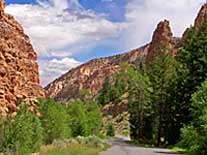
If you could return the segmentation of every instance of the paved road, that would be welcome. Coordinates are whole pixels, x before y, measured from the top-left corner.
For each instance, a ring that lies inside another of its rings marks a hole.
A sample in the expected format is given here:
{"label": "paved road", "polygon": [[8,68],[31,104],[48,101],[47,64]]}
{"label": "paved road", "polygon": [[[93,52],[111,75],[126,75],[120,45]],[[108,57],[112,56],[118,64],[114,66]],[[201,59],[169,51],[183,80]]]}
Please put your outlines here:
{"label": "paved road", "polygon": [[102,152],[98,155],[181,155],[181,154],[174,152],[170,151],[172,150],[162,149],[151,148],[139,147],[133,145],[127,144],[126,144],[122,138],[116,138],[112,140],[108,140],[107,143],[111,144],[112,146],[110,149],[104,152]]}

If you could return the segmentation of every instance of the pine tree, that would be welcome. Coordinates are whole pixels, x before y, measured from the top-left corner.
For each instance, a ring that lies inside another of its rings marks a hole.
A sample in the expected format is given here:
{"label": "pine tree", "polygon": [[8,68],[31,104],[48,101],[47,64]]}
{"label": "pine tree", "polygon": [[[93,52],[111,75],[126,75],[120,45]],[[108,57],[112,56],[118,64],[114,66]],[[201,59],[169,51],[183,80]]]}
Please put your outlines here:
{"label": "pine tree", "polygon": [[169,127],[174,118],[172,109],[175,109],[174,105],[170,104],[169,99],[169,92],[171,88],[169,88],[173,85],[177,78],[177,72],[176,70],[177,66],[177,62],[176,62],[174,57],[170,54],[170,49],[168,49],[166,45],[161,45],[157,50],[151,63],[148,69],[148,72],[153,89],[152,100],[154,116],[154,125],[153,130],[155,139],[154,140],[155,144],[159,146],[162,144],[160,143],[164,144],[168,143],[169,135]]}

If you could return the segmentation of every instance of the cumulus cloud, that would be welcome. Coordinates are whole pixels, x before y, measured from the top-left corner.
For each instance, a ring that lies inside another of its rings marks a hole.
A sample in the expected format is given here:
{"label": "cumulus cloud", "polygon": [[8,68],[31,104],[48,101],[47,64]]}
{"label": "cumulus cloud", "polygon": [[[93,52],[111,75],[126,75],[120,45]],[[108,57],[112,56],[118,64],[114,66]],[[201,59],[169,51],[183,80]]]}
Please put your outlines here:
{"label": "cumulus cloud", "polygon": [[[39,5],[30,5],[10,4],[5,11],[15,16],[23,25],[27,34],[31,37],[31,40],[39,56],[43,56],[48,55],[49,57],[52,51],[59,51],[66,48],[70,49],[71,46],[76,45],[76,46],[81,45],[92,43],[94,41],[104,39],[115,35],[120,32],[122,25],[118,23],[114,23],[107,20],[102,16],[94,13],[91,11],[83,10],[79,13],[77,9],[75,10],[70,10],[76,8],[82,9],[82,7],[77,0],[69,0],[71,1],[63,0],[38,0]],[[69,51],[73,53],[74,55],[73,51]]]}
{"label": "cumulus cloud", "polygon": [[40,68],[41,68],[40,72],[41,80],[41,84],[44,86],[49,83],[48,82],[48,81],[52,81],[59,77],[61,75],[65,73],[71,69],[81,64],[81,63],[72,58],[67,57],[58,59],[57,58],[49,60],[39,60]]}
{"label": "cumulus cloud", "polygon": [[126,30],[123,35],[123,42],[125,42],[124,47],[125,45],[125,49],[136,48],[141,45],[145,44],[151,40],[151,38],[153,31],[156,27],[157,24],[162,20],[166,19],[170,20],[172,30],[175,36],[181,36],[181,35],[187,26],[188,28],[193,22],[197,13],[201,6],[207,0],[143,0],[128,0],[128,3],[126,7],[126,19],[130,24],[130,25]]}
{"label": "cumulus cloud", "polygon": [[[80,64],[76,62],[71,61],[74,54],[76,54],[79,52],[84,52],[84,47],[90,48],[90,47],[95,45],[94,43],[105,39],[111,37],[118,35],[121,30],[123,26],[121,23],[114,23],[106,19],[103,14],[98,14],[90,10],[85,10],[81,5],[78,0],[37,0],[37,4],[11,4],[6,7],[6,12],[14,15],[23,26],[27,34],[29,35],[36,52],[38,53],[40,68],[41,76],[41,80],[43,84],[47,83],[52,79],[59,73],[59,77],[64,71],[68,71],[75,64]],[[59,60],[55,61],[54,60],[47,62],[41,60],[42,57],[48,57],[48,61],[55,57],[59,57]],[[67,57],[67,64],[65,61],[64,57]],[[50,69],[55,75],[50,74]],[[46,62],[50,64],[48,67],[46,64]],[[62,62],[57,64],[57,61]],[[49,74],[45,74],[46,71]],[[47,70],[44,68],[47,67]],[[55,64],[53,65],[51,63]]]}

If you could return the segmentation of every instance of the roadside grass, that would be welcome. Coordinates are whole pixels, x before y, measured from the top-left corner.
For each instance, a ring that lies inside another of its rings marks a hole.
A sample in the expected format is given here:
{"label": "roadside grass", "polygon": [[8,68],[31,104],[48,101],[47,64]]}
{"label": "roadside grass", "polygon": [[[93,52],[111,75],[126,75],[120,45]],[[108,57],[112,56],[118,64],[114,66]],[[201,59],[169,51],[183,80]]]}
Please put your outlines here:
{"label": "roadside grass", "polygon": [[110,146],[102,141],[101,139],[95,136],[84,137],[80,137],[74,138],[63,140],[57,140],[53,142],[53,144],[45,146],[42,147],[38,155],[98,155],[99,153],[100,152],[105,150],[109,148]]}
{"label": "roadside grass", "polygon": [[176,147],[171,148],[172,150],[180,153],[184,155],[190,155],[188,151],[188,150],[182,148]]}
{"label": "roadside grass", "polygon": [[102,149],[94,147],[91,147],[79,144],[73,144],[65,148],[61,148],[53,145],[47,146],[45,146],[45,147],[41,149],[40,154],[41,155],[98,155],[101,150],[102,152]]}

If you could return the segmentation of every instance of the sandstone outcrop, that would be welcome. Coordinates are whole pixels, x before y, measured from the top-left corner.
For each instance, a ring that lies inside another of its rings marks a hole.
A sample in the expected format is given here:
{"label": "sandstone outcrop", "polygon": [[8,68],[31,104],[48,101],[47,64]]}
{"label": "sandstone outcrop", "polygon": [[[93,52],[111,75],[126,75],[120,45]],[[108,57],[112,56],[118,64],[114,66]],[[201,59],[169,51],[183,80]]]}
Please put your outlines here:
{"label": "sandstone outcrop", "polygon": [[203,23],[206,22],[207,22],[207,3],[203,5],[197,16],[195,20],[194,26],[196,27],[194,28],[200,28]]}
{"label": "sandstone outcrop", "polygon": [[47,97],[51,97],[58,101],[62,102],[66,102],[72,98],[74,98],[78,97],[79,93],[79,91],[83,89],[87,89],[91,94],[92,96],[96,96],[96,95],[100,90],[101,89],[106,77],[109,77],[120,69],[120,66],[123,62],[132,63],[139,58],[145,58],[147,54],[148,50],[148,45],[145,46],[140,48],[132,51],[128,53],[122,54],[115,56],[104,58],[92,60],[78,67],[71,70],[70,71],[54,81],[45,88]]}
{"label": "sandstone outcrop", "polygon": [[0,116],[5,115],[8,113],[13,113],[17,111],[18,105],[18,100],[23,99],[27,99],[37,97],[44,97],[44,91],[39,84],[39,77],[37,60],[37,56],[33,49],[32,45],[30,43],[29,37],[25,34],[23,29],[21,25],[10,15],[5,13],[4,10],[5,4],[3,0],[0,0]]}
{"label": "sandstone outcrop", "polygon": [[171,30],[169,21],[167,20],[165,20],[161,22],[157,25],[157,27],[154,32],[151,43],[150,44],[149,51],[146,60],[146,67],[148,66],[153,59],[154,56],[156,52],[159,52],[159,47],[164,46],[165,46],[171,50],[172,52],[172,54],[176,54],[175,45],[174,38],[173,40],[173,35]]}

